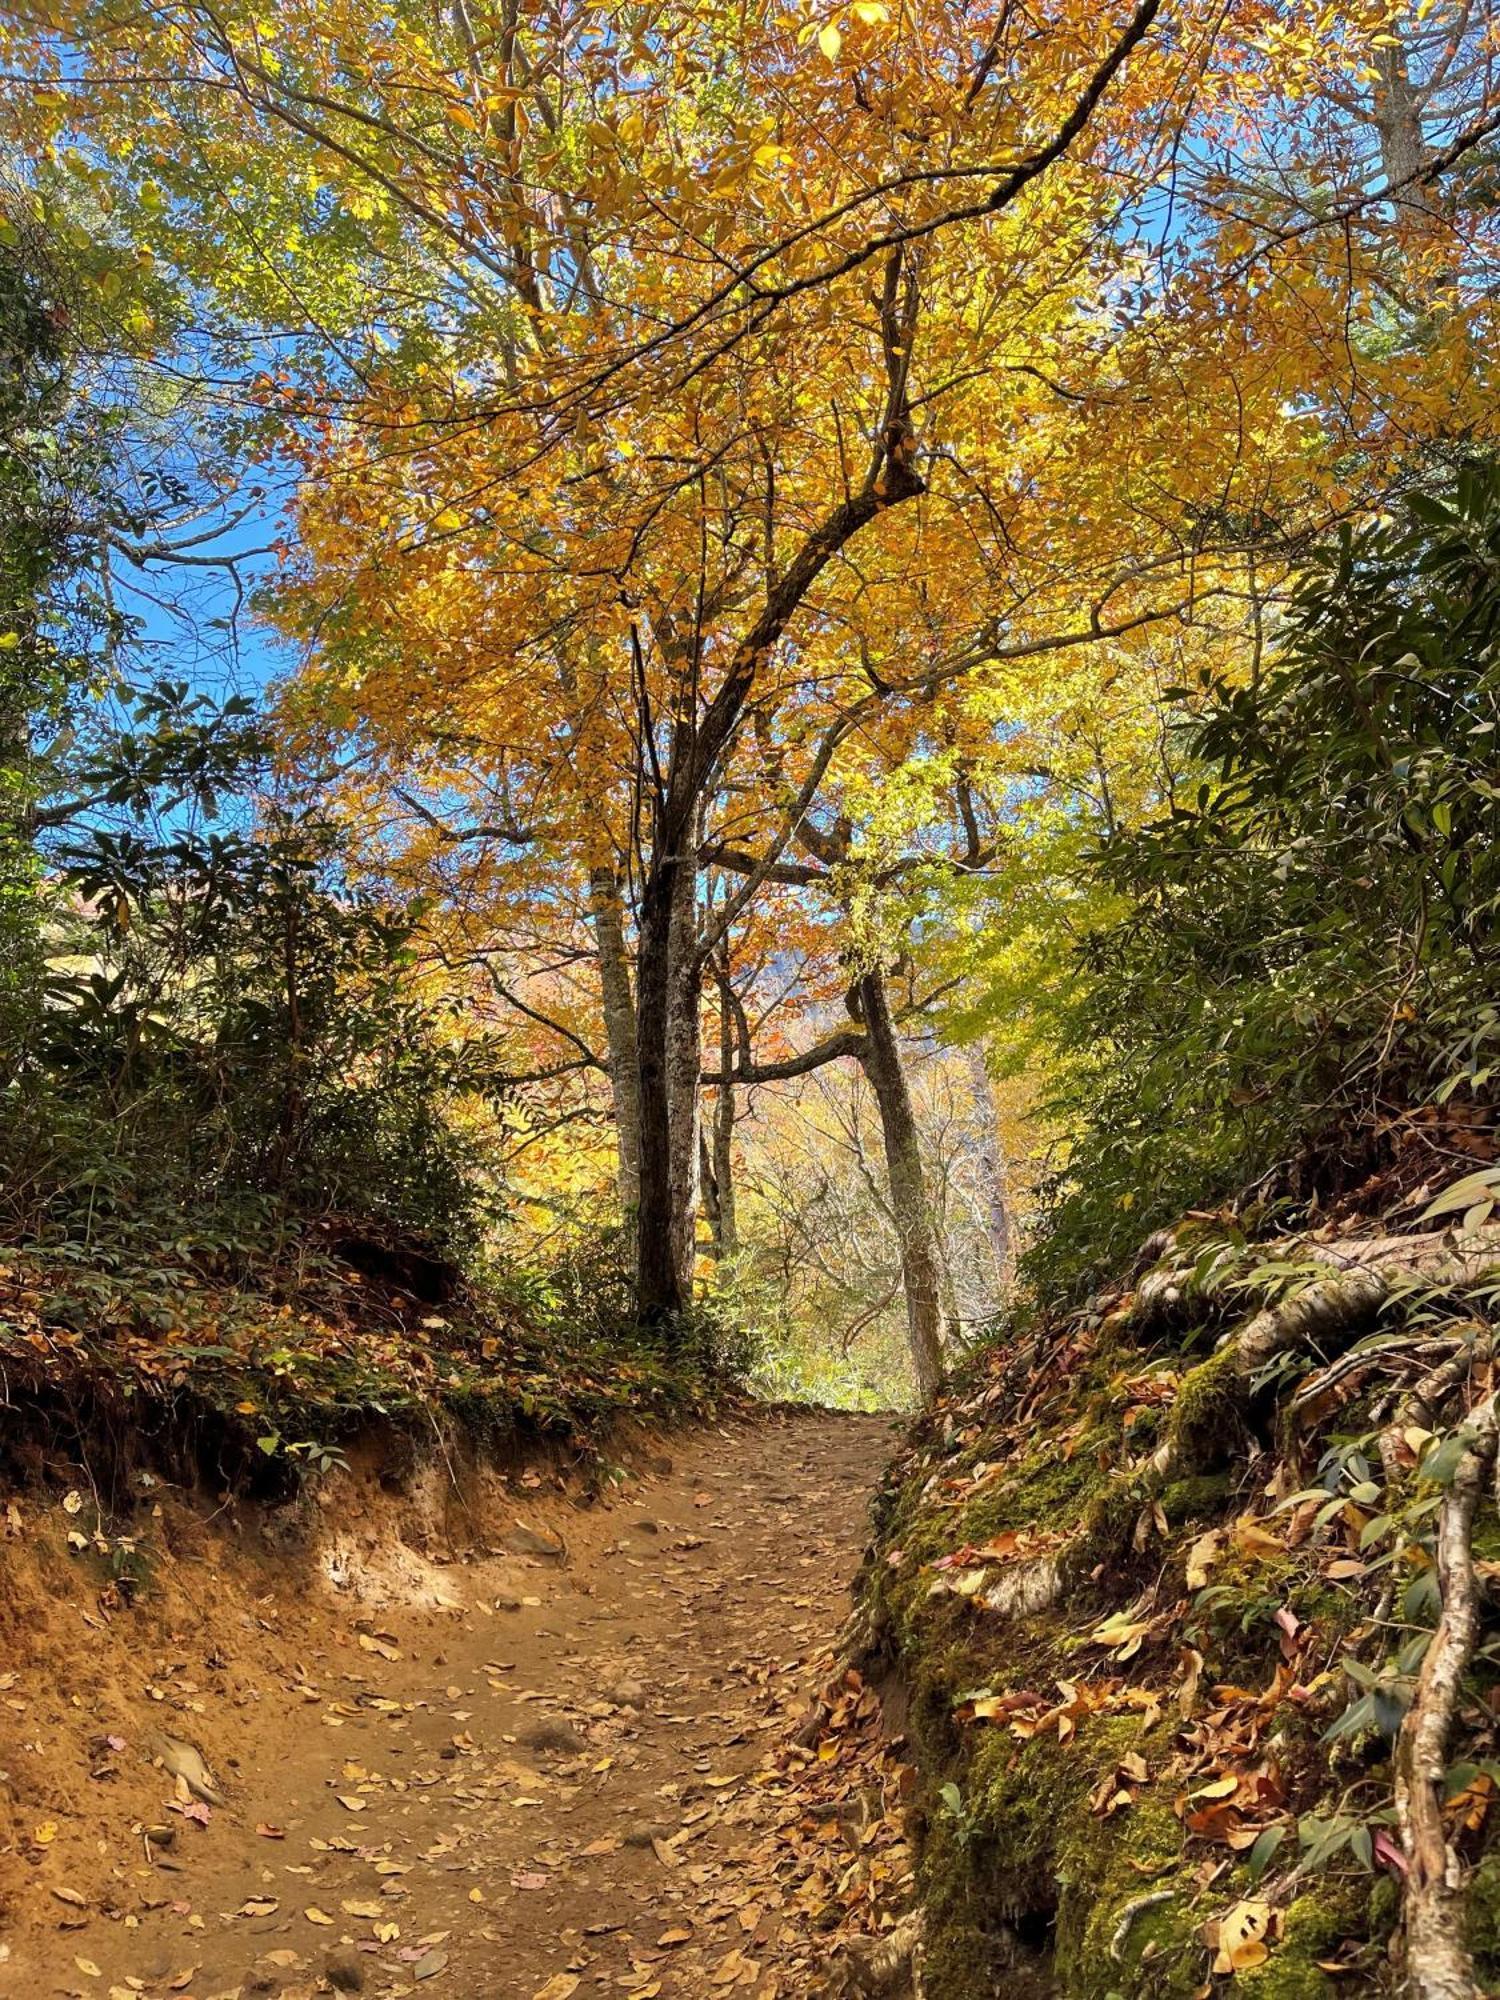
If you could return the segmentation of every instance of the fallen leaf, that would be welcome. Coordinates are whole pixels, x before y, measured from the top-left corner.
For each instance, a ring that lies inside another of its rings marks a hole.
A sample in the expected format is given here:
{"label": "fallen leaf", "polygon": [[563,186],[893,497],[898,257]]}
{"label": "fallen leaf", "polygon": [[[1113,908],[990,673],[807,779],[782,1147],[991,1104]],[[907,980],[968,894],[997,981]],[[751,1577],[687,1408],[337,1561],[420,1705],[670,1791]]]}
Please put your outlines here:
{"label": "fallen leaf", "polygon": [[1215,1974],[1231,1975],[1253,1968],[1265,1962],[1270,1954],[1264,1940],[1271,1918],[1270,1906],[1266,1902],[1250,1899],[1236,1903],[1219,1921],[1217,1950],[1213,1965]]}
{"label": "fallen leaf", "polygon": [[581,1983],[580,1977],[569,1973],[560,1973],[552,1976],[535,1994],[534,2000],[570,2000],[570,1996],[576,1993]]}
{"label": "fallen leaf", "polygon": [[1215,1529],[1200,1535],[1189,1548],[1186,1559],[1186,1585],[1191,1590],[1201,1589],[1207,1584],[1210,1571],[1221,1555],[1224,1538],[1221,1530]]}

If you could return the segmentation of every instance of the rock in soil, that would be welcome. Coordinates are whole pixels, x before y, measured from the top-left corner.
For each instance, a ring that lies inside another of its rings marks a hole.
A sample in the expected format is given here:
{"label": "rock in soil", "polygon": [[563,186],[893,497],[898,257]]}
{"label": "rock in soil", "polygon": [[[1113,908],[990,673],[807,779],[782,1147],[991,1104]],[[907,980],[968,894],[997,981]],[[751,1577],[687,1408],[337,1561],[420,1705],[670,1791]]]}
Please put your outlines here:
{"label": "rock in soil", "polygon": [[336,1991],[343,1993],[357,1993],[363,1990],[365,1983],[365,1970],[358,1954],[350,1950],[340,1950],[330,1954],[326,1960],[324,1969],[326,1978]]}
{"label": "rock in soil", "polygon": [[530,1527],[518,1521],[504,1536],[504,1547],[512,1554],[561,1563],[566,1555],[565,1545],[560,1537]]}
{"label": "rock in soil", "polygon": [[527,1726],[518,1732],[517,1740],[522,1747],[536,1752],[576,1756],[584,1747],[582,1739],[572,1726],[559,1720],[543,1719]]}

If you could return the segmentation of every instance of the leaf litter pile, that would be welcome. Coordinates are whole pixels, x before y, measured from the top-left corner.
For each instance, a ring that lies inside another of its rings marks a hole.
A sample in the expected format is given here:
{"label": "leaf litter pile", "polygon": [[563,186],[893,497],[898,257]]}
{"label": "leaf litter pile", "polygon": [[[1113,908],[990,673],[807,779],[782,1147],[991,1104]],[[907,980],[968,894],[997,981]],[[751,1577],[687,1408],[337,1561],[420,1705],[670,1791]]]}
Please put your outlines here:
{"label": "leaf litter pile", "polygon": [[[246,2000],[344,1992],[553,2000],[718,1993],[790,2000],[840,1976],[848,1945],[887,1934],[912,1893],[902,1814],[911,1779],[884,1732],[877,1695],[835,1654],[874,1484],[891,1440],[882,1420],[831,1416],[773,1416],[698,1433],[659,1480],[581,1509],[535,1471],[511,1480],[512,1516],[466,1510],[436,1536],[345,1468],[329,1473],[303,1554],[250,1568],[246,1534],[174,1532],[178,1553],[132,1604],[83,1593],[98,1552],[68,1545],[88,1507],[19,1509],[13,1547],[36,1563],[35,1598],[23,1604],[13,1578],[6,1613],[32,1619],[19,1670],[5,1675],[11,1820],[0,1871],[7,1977],[21,1991],[114,2000]],[[331,1605],[312,1573],[319,1532],[343,1521],[369,1542],[405,1534],[413,1566],[378,1571],[437,1589],[374,1592],[375,1569]]]}

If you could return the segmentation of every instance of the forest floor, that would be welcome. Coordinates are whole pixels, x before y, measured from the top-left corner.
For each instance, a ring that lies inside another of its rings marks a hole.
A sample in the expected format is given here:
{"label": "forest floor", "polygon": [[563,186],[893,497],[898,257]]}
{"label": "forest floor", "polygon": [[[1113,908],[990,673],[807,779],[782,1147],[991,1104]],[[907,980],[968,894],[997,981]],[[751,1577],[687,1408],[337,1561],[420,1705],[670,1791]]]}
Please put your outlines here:
{"label": "forest floor", "polygon": [[[852,1675],[840,1680],[832,1649],[868,1532],[868,1498],[893,1444],[889,1419],[778,1411],[673,1437],[655,1473],[585,1510],[531,1474],[506,1486],[533,1527],[446,1558],[387,1565],[379,1607],[271,1554],[251,1577],[237,1576],[216,1528],[197,1552],[202,1578],[155,1627],[124,1633],[148,1600],[103,1619],[42,1574],[20,1669],[2,1678],[17,1740],[0,1743],[11,1787],[14,1882],[4,1885],[0,1993],[138,2000],[352,1992],[497,2000],[810,1993],[836,1936],[906,1878],[893,1798],[900,1771],[878,1740],[878,1704]],[[334,1485],[324,1500],[330,1518],[357,1498]],[[30,1523],[6,1560],[25,1554]]]}

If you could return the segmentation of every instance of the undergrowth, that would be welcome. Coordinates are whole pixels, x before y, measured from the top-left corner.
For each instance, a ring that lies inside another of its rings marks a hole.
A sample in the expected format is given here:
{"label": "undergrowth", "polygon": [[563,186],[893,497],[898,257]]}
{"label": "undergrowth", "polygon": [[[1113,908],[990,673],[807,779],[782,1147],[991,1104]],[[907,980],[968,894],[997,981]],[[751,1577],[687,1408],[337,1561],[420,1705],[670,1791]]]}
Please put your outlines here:
{"label": "undergrowth", "polygon": [[737,1389],[743,1364],[721,1327],[695,1323],[670,1337],[647,1337],[629,1320],[573,1312],[571,1279],[461,1271],[410,1240],[327,1219],[258,1243],[236,1242],[230,1263],[187,1238],[146,1264],[68,1245],[14,1247],[0,1258],[0,1446],[12,1476],[69,1478],[85,1462],[97,1484],[128,1500],[134,1467],[153,1461],[233,1489],[282,1490],[336,1458],[351,1439],[373,1424],[419,1437],[455,1427],[481,1446],[501,1450],[551,1435],[588,1455],[624,1418],[664,1421],[706,1408]]}

